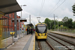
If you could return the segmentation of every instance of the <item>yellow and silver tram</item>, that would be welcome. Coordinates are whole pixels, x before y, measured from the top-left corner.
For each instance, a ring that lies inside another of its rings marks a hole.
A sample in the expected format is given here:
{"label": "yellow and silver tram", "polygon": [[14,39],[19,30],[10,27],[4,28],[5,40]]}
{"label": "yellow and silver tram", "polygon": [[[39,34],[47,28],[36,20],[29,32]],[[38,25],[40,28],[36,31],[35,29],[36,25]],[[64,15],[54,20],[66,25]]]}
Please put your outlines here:
{"label": "yellow and silver tram", "polygon": [[47,25],[44,23],[37,23],[39,24],[35,25],[35,35],[36,39],[47,39]]}

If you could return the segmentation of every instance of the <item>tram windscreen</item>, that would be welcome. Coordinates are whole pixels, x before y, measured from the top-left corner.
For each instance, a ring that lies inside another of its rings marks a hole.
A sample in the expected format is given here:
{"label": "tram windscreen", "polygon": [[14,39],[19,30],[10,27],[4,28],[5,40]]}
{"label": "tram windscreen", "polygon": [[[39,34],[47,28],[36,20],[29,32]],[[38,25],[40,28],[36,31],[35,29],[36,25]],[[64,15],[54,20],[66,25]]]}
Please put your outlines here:
{"label": "tram windscreen", "polygon": [[46,29],[46,26],[44,25],[38,25],[37,30],[38,28],[39,33],[44,33]]}

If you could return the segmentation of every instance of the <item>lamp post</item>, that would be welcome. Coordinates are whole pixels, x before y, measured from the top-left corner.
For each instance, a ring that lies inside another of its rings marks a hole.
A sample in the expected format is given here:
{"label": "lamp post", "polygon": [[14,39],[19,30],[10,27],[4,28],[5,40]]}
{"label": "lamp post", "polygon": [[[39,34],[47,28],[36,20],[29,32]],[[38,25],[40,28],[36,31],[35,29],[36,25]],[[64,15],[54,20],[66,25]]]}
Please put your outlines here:
{"label": "lamp post", "polygon": [[58,32],[59,30],[59,21],[58,21],[59,19],[57,15],[56,17],[58,18],[57,22],[58,22]]}
{"label": "lamp post", "polygon": [[[28,6],[26,5],[21,5],[21,9],[22,7],[23,6]],[[22,16],[22,10],[21,12],[21,18]]]}
{"label": "lamp post", "polygon": [[29,21],[31,25],[31,15],[29,15]]}
{"label": "lamp post", "polygon": [[[20,37],[20,32],[21,34],[20,29],[20,18],[19,21],[19,39]],[[20,5],[22,9],[22,6],[27,6],[25,5]],[[22,10],[21,12],[21,18],[22,16]],[[22,24],[21,23],[21,25],[22,25]],[[22,32],[22,29],[21,30]]]}
{"label": "lamp post", "polygon": [[[54,29],[56,29],[55,22],[55,17],[56,17],[59,19],[58,16],[55,16],[55,13],[54,15]],[[58,31],[59,29],[59,21],[58,22]]]}
{"label": "lamp post", "polygon": [[55,24],[55,13],[54,16],[54,29],[56,29]]}

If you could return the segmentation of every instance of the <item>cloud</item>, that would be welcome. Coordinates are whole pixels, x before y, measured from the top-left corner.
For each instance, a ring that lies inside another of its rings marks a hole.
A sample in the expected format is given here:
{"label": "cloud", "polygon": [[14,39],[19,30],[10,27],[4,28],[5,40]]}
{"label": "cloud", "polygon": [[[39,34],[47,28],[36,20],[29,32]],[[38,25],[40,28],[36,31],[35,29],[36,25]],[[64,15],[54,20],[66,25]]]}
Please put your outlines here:
{"label": "cloud", "polygon": [[[59,19],[58,20],[62,20],[62,18],[66,16],[70,18],[73,18],[73,21],[75,17],[73,16],[72,7],[75,1],[75,0],[65,0],[65,2],[61,6],[59,6],[64,0],[60,0],[60,2],[58,4],[57,3],[59,0],[45,0],[45,3],[44,0],[17,0],[18,3],[19,3],[19,5],[23,5],[26,4],[27,6],[22,7],[23,10],[22,12],[22,18],[27,18],[29,22],[29,15],[31,15],[32,16],[32,21],[33,23],[38,23],[37,17],[39,16],[42,18],[40,20],[41,22],[44,22],[45,18],[48,18],[53,20],[54,19],[54,15],[53,14],[55,14],[56,16],[58,16]],[[44,1],[44,5],[43,7],[42,10],[41,10],[41,4],[43,4]],[[19,11],[18,15],[20,16],[21,14]],[[39,15],[40,11],[41,10],[41,14]],[[53,10],[55,10],[53,13]],[[56,18],[57,19],[57,17]],[[57,4],[57,5],[56,4]],[[55,6],[56,5],[56,6]],[[59,6],[59,7],[58,6]],[[57,8],[58,7],[58,8]],[[57,9],[56,8],[57,8]],[[56,9],[56,10],[55,10]]]}

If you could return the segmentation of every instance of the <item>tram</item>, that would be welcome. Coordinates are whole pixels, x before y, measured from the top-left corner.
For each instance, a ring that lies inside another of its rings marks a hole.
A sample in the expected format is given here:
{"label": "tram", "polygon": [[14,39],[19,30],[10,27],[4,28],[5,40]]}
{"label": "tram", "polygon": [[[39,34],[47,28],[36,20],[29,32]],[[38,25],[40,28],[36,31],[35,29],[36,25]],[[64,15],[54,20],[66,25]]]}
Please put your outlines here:
{"label": "tram", "polygon": [[39,24],[35,25],[35,38],[38,39],[45,39],[46,41],[47,37],[47,25],[44,23],[37,23]]}

